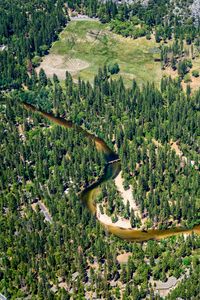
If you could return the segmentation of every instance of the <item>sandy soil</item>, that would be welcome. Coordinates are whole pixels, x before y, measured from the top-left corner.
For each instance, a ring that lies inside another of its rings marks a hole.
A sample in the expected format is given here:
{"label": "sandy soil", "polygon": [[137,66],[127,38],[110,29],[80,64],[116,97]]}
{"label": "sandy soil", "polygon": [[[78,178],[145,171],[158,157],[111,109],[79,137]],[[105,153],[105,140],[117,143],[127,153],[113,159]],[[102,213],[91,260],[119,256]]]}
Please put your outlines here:
{"label": "sandy soil", "polygon": [[136,216],[137,214],[141,219],[142,217],[139,208],[136,203],[133,197],[132,190],[130,187],[128,190],[126,190],[124,189],[123,184],[122,172],[121,171],[115,179],[115,184],[123,199],[124,204],[126,205],[128,200],[130,204],[130,210],[133,209]]}
{"label": "sandy soil", "polygon": [[69,290],[68,286],[66,282],[62,282],[57,285],[61,288],[64,288],[67,292]]}
{"label": "sandy soil", "polygon": [[179,147],[180,146],[176,143],[178,142],[172,142],[174,141],[170,140],[170,145],[172,150],[174,150],[177,156],[181,157],[183,154]]}
{"label": "sandy soil", "polygon": [[18,130],[21,140],[25,141],[26,139],[26,137],[24,133],[24,127],[21,123],[20,125],[19,123]]}
{"label": "sandy soil", "polygon": [[175,71],[170,67],[166,67],[165,70],[162,71],[163,76],[164,75],[171,76],[172,79],[175,79],[178,75],[177,71],[175,69]]}
{"label": "sandy soil", "polygon": [[133,255],[132,254],[131,252],[126,252],[128,253],[124,253],[117,256],[116,258],[119,263],[127,263],[128,261],[129,256]]}
{"label": "sandy soil", "polygon": [[192,90],[196,90],[200,88],[200,77],[195,77],[191,76],[191,82],[187,83],[182,82],[183,89],[186,90],[187,85],[189,84]]}
{"label": "sandy soil", "polygon": [[160,147],[162,147],[162,144],[158,141],[153,138],[152,141],[157,148]]}
{"label": "sandy soil", "polygon": [[[120,193],[123,199],[123,202],[125,206],[128,200],[130,204],[130,210],[133,209],[136,216],[137,216],[137,214],[142,221],[142,217],[139,208],[136,204],[132,194],[132,189],[130,188],[127,190],[124,189],[123,184],[122,172],[121,171],[115,179],[115,184],[119,193]],[[128,220],[124,218],[118,216],[118,221],[114,223],[112,221],[111,217],[105,214],[101,214],[100,209],[100,204],[97,204],[97,209],[96,213],[98,220],[106,225],[112,225],[118,227],[129,229],[131,229],[131,227],[130,220]]]}
{"label": "sandy soil", "polygon": [[105,214],[101,214],[100,209],[100,204],[97,204],[96,209],[96,213],[97,219],[105,225],[110,225],[123,228],[130,229],[131,227],[130,221],[126,219],[119,217],[118,216],[118,221],[114,223],[112,221],[111,217],[109,217],[109,216]]}
{"label": "sandy soil", "polygon": [[55,54],[50,54],[46,56],[45,56],[42,62],[38,68],[36,68],[36,72],[39,73],[40,69],[43,68],[47,76],[47,77],[51,77],[55,74],[57,75],[59,79],[63,80],[65,77],[66,71],[70,72],[73,75],[75,75],[81,70],[88,68],[90,64],[88,62],[78,59],[73,59],[66,56]]}
{"label": "sandy soil", "polygon": [[[191,78],[191,81],[189,83],[185,83],[183,80],[182,83],[181,83],[184,90],[186,90],[187,85],[189,84],[192,90],[194,91],[200,88],[200,77],[196,77],[192,76],[192,70],[194,69],[191,69],[189,73]],[[164,75],[171,76],[172,79],[176,79],[174,78],[178,77],[178,73],[177,70],[173,71],[171,67],[167,67],[166,69],[162,71],[163,76]]]}

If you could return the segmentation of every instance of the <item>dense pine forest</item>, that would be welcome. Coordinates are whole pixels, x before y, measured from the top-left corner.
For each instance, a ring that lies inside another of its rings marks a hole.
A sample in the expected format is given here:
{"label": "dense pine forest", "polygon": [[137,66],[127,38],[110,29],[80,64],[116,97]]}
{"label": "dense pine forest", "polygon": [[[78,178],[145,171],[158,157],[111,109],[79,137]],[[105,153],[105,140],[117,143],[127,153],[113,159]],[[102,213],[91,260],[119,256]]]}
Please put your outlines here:
{"label": "dense pine forest", "polygon": [[[74,128],[66,129],[47,120],[36,112],[27,111],[23,105],[24,101],[41,110],[66,119],[101,138],[120,158],[124,190],[130,189],[139,213],[134,212],[129,202],[125,203],[113,180],[106,181],[101,186],[101,191],[94,204],[99,205],[101,213],[110,216],[114,226],[119,218],[130,220],[131,230],[141,230],[191,229],[200,224],[200,154],[199,150],[200,136],[200,90],[193,91],[188,83],[184,91],[181,82],[191,64],[182,45],[192,46],[198,52],[199,40],[199,27],[194,16],[188,12],[188,1],[149,1],[145,4],[141,1],[125,4],[109,1],[68,1],[56,0],[12,1],[2,0],[0,6],[0,184],[0,298],[4,296],[8,299],[121,299],[125,300],[156,299],[200,299],[199,279],[200,273],[200,238],[198,234],[181,234],[162,239],[141,242],[124,240],[109,234],[80,198],[80,193],[104,174],[107,159],[84,134]],[[79,78],[78,82],[74,82],[70,73],[66,72],[65,80],[60,81],[56,75],[49,79],[42,68],[37,74],[35,68],[57,38],[59,33],[69,20],[68,13],[69,8],[73,11],[99,18],[102,22],[109,23],[115,33],[136,38],[152,35],[159,40],[172,40],[173,44],[161,50],[162,66],[169,65],[178,69],[179,77],[175,79],[164,77],[158,87],[148,82],[140,88],[134,79],[131,87],[127,89],[122,78],[112,80],[110,66],[100,66],[92,84]],[[178,12],[173,9],[176,4],[179,8]]]}
{"label": "dense pine forest", "polygon": [[35,59],[35,64],[37,61],[37,57],[46,54],[51,44],[57,37],[62,27],[66,24],[67,20],[66,12],[63,9],[63,1],[58,0],[42,1],[12,1],[2,0],[0,7],[0,17],[1,21],[0,30],[0,43],[6,51],[0,51],[0,89],[17,88],[25,81],[28,75],[27,72],[31,72],[34,65],[34,60],[32,61],[33,55]]}
{"label": "dense pine forest", "polygon": [[[197,146],[199,93],[192,95],[184,93],[178,83],[171,80],[162,82],[160,91],[148,84],[140,91],[135,82],[130,90],[126,90],[122,80],[109,82],[106,66],[95,78],[93,87],[80,80],[78,85],[73,83],[70,74],[66,74],[65,87],[62,88],[55,75],[53,83],[41,73],[39,77],[35,74],[29,79],[28,91],[14,91],[4,98],[4,102],[1,106],[1,149],[1,188],[2,192],[1,209],[1,250],[2,256],[1,287],[6,295],[25,295],[31,293],[32,297],[67,299],[66,292],[58,286],[64,280],[70,295],[77,291],[81,295],[86,292],[81,284],[83,277],[88,283],[88,291],[93,290],[99,295],[109,300],[114,290],[119,299],[122,292],[124,298],[136,299],[145,298],[147,294],[154,295],[149,278],[160,279],[165,281],[170,274],[179,279],[190,267],[198,273],[198,258],[196,250],[199,246],[199,237],[188,237],[187,242],[182,243],[180,238],[171,238],[160,243],[154,242],[154,247],[165,247],[153,258],[160,257],[153,263],[144,262],[148,248],[107,237],[95,220],[77,198],[76,193],[83,185],[89,183],[103,171],[104,160],[81,134],[49,124],[36,114],[28,113],[22,109],[19,102],[25,100],[43,109],[52,110],[58,115],[63,115],[101,136],[113,147],[111,136],[115,140],[121,160],[126,184],[132,184],[135,197],[143,212],[148,213],[150,227],[152,222],[159,222],[160,226],[167,226],[170,218],[186,226],[192,226],[199,223],[199,179]],[[39,206],[35,212],[32,207],[39,199],[46,204],[53,219],[52,224],[45,222]],[[124,251],[130,251],[134,254],[126,268],[115,263],[116,256]],[[187,160],[180,158],[171,150],[169,142],[171,138],[178,141]],[[162,255],[166,256],[171,246],[174,252],[170,266],[164,265],[158,268]],[[109,203],[111,211],[116,210],[115,194],[109,191]],[[151,139],[159,140],[162,145],[156,148]],[[173,248],[174,243],[180,243],[186,250],[177,247]],[[119,282],[114,289],[110,284],[113,280]],[[118,285],[122,281],[123,291],[118,292]],[[56,284],[58,291],[55,295],[51,289]],[[181,106],[187,105],[184,110],[177,109]],[[181,258],[175,249],[182,251]],[[151,250],[151,241],[146,244]],[[95,261],[98,267],[91,268]],[[139,247],[140,251],[134,251],[134,247]],[[133,280],[133,288],[128,284]],[[113,240],[116,247],[113,253]],[[110,267],[115,265],[116,271]],[[193,266],[192,259],[196,259]],[[156,129],[159,121],[159,130]]]}

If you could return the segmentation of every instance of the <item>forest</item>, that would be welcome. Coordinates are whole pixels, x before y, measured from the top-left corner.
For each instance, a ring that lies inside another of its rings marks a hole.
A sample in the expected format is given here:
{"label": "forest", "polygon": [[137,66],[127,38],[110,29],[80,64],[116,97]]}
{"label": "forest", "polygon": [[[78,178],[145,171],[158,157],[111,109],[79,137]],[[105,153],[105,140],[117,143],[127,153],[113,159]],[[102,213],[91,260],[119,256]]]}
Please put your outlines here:
{"label": "forest", "polygon": [[0,90],[19,88],[28,76],[27,71],[31,72],[34,65],[34,60],[33,63],[31,58],[43,55],[47,52],[51,44],[57,37],[62,28],[66,23],[68,19],[66,13],[63,9],[63,5],[64,1],[60,0],[38,1],[39,0],[30,1],[16,0],[12,1],[2,0],[0,7],[0,17],[1,21],[0,26],[0,45],[4,45],[6,47],[6,51],[0,51]]}
{"label": "forest", "polygon": [[[156,299],[200,299],[199,279],[200,273],[200,238],[198,234],[181,234],[162,239],[142,242],[124,240],[108,233],[79,197],[81,191],[102,176],[106,163],[106,158],[85,135],[74,128],[66,129],[47,120],[36,112],[27,111],[23,105],[24,101],[39,109],[70,121],[100,138],[120,157],[124,190],[131,187],[133,196],[140,210],[141,218],[130,209],[129,203],[123,205],[123,200],[112,180],[102,183],[102,193],[96,200],[102,211],[111,217],[114,225],[119,216],[130,220],[133,231],[140,229],[142,223],[144,230],[156,229],[161,230],[178,227],[188,229],[200,224],[200,158],[199,153],[200,131],[200,90],[193,91],[189,84],[183,89],[181,82],[190,67],[190,61],[179,62],[179,51],[183,51],[181,39],[197,46],[199,29],[189,18],[180,26],[179,19],[173,17],[169,1],[151,1],[148,7],[137,4],[119,6],[110,1],[103,3],[95,1],[68,1],[68,7],[92,16],[98,16],[102,22],[110,22],[113,26],[112,30],[124,35],[123,30],[136,26],[131,35],[138,30],[138,38],[144,29],[146,35],[156,30],[162,38],[168,33],[177,38],[173,45],[162,53],[163,62],[168,63],[173,51],[180,77],[175,79],[164,77],[158,87],[148,82],[140,88],[134,79],[131,87],[127,89],[121,76],[118,80],[111,79],[111,66],[100,66],[92,84],[79,78],[78,82],[74,82],[70,73],[66,72],[65,80],[60,81],[56,75],[49,79],[42,68],[37,75],[35,67],[42,56],[46,54],[59,33],[69,20],[66,3],[59,0],[10,1],[2,0],[0,7],[0,45],[6,46],[0,52],[0,162],[0,293],[8,299],[121,299],[125,300]],[[173,288],[161,288],[169,285],[171,279],[174,283]],[[166,13],[170,21],[168,27],[164,21]],[[177,27],[172,26],[176,20]]]}
{"label": "forest", "polygon": [[[125,2],[117,5],[116,1],[110,1],[86,0],[82,1],[79,0],[75,1],[68,1],[69,7],[77,11],[84,12],[90,16],[99,17],[101,21],[106,23],[112,21],[113,29],[126,36],[132,36],[134,31],[138,30],[138,34],[134,38],[144,35],[149,35],[154,28],[157,41],[171,39],[173,35],[175,39],[185,39],[190,44],[196,40],[199,44],[199,28],[198,21],[200,20],[194,18],[192,9],[190,6],[192,2],[186,0],[176,1],[162,0],[158,1],[154,0],[147,1],[149,5],[144,5],[143,1],[133,1],[130,4]],[[196,7],[194,8],[197,10],[200,8]]]}
{"label": "forest", "polygon": [[[194,275],[198,270],[199,262],[198,258],[199,236],[188,237],[189,248],[186,242],[182,243],[181,237],[157,242],[153,247],[164,247],[154,258],[158,257],[162,262],[163,267],[158,269],[157,261],[150,264],[144,261],[148,244],[151,250],[151,240],[143,247],[136,243],[129,243],[110,236],[106,237],[105,232],[78,199],[76,193],[81,186],[90,182],[101,173],[105,161],[103,157],[96,152],[93,145],[88,143],[84,136],[48,123],[39,116],[21,109],[20,101],[26,101],[48,111],[54,110],[54,114],[61,115],[103,137],[112,148],[111,137],[114,137],[121,160],[125,183],[133,185],[137,201],[143,211],[148,212],[150,222],[159,222],[159,226],[170,226],[167,222],[171,215],[176,222],[189,227],[199,223],[199,176],[197,147],[199,122],[199,92],[192,95],[188,91],[185,95],[178,82],[167,80],[162,81],[160,91],[153,86],[147,85],[141,91],[134,82],[131,89],[125,89],[122,80],[108,82],[106,66],[94,79],[94,87],[80,80],[78,85],[73,83],[70,73],[66,74],[65,87],[62,88],[55,75],[53,83],[45,77],[45,73],[41,71],[38,77],[34,72],[27,83],[28,90],[14,90],[4,97],[1,109],[1,138],[2,142],[1,161],[1,188],[2,192],[1,209],[1,250],[3,257],[1,264],[1,287],[6,295],[23,297],[31,292],[32,298],[51,299],[68,299],[67,294],[77,293],[84,296],[86,292],[80,282],[89,280],[87,291],[93,290],[106,299],[112,299],[113,290],[118,295],[114,299],[120,298],[122,292],[124,299],[142,299],[149,295],[155,298],[150,279],[166,281],[169,275],[179,279],[189,268]],[[124,251],[138,254],[136,259],[133,255],[134,267],[115,264],[116,256]],[[33,211],[32,204],[40,199],[47,205],[54,223],[48,225],[39,209]],[[172,138],[179,141],[182,150],[188,161],[182,162],[170,148],[168,141]],[[168,247],[172,247],[174,252],[170,266],[165,265],[161,253],[166,257]],[[108,192],[113,204],[112,210],[116,210],[115,193]],[[151,140],[158,139],[164,145],[157,149]],[[175,242],[186,248],[182,254],[176,252],[180,247],[174,247]],[[64,279],[69,293],[59,287]],[[117,282],[114,288],[107,283],[113,280]],[[58,290],[55,294],[50,290],[56,285]],[[121,281],[124,289],[117,289]],[[133,289],[128,285],[133,279]],[[134,247],[139,247],[140,251],[133,251]],[[113,248],[113,240],[116,248],[114,255]],[[192,278],[186,276],[186,282]],[[97,267],[90,267],[97,262]],[[189,292],[198,294],[197,290]],[[179,110],[180,105],[185,109]],[[55,244],[55,231],[57,240]],[[115,265],[117,269],[112,271]]]}

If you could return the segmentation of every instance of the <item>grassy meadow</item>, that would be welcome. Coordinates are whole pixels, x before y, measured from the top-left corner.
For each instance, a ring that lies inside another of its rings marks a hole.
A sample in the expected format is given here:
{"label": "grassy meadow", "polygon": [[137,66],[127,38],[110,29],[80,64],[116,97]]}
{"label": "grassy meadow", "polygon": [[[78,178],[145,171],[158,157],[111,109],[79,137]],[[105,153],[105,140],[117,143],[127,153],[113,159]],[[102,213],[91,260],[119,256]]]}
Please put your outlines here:
{"label": "grassy meadow", "polygon": [[114,75],[115,78],[121,75],[124,79],[126,84],[130,85],[134,77],[140,85],[141,84],[147,81],[153,81],[158,84],[162,75],[160,66],[160,62],[155,62],[154,58],[159,56],[158,51],[158,46],[153,39],[149,41],[144,37],[136,40],[129,38],[125,38],[115,34],[110,31],[108,25],[102,24],[95,20],[83,20],[79,21],[71,21],[60,35],[59,40],[54,43],[49,54],[63,56],[66,61],[71,60],[72,62],[76,60],[80,61],[87,62],[88,66],[82,69],[74,63],[74,72],[72,72],[73,78],[77,80],[78,76],[84,79],[92,82],[94,76],[97,72],[99,67],[116,61],[120,67],[120,71],[118,75]]}

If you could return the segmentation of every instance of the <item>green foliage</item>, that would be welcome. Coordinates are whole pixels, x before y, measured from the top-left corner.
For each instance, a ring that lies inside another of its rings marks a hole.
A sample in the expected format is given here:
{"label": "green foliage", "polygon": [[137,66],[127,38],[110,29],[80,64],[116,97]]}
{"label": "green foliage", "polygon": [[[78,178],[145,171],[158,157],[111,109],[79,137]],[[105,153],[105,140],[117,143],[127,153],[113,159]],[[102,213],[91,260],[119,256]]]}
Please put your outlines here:
{"label": "green foliage", "polygon": [[[127,37],[129,36],[135,39],[139,37],[145,36],[147,32],[147,26],[146,26],[142,24],[139,27],[138,22],[139,22],[137,18],[132,18],[131,20],[124,22],[125,21],[116,20],[112,20],[110,23],[110,27],[115,33],[120,34],[125,37]],[[135,26],[136,25],[138,26]]]}
{"label": "green foliage", "polygon": [[[127,90],[121,77],[116,80],[108,76],[109,69],[105,66],[95,77],[93,85],[80,79],[74,84],[71,75],[67,72],[64,82],[60,83],[56,75],[50,81],[42,69],[37,76],[33,68],[38,64],[40,55],[46,54],[52,42],[56,40],[59,32],[66,21],[64,1],[56,0],[40,1],[2,0],[0,10],[0,44],[5,44],[6,48],[0,52],[0,87],[3,91],[0,109],[0,175],[0,291],[9,299],[85,299],[89,294],[96,299],[156,299],[160,298],[153,287],[157,280],[167,281],[170,276],[175,276],[180,281],[165,299],[198,299],[200,294],[199,286],[200,270],[199,252],[200,238],[194,234],[184,237],[180,235],[158,241],[149,241],[142,244],[119,239],[107,233],[90,213],[78,196],[80,191],[102,175],[105,167],[105,156],[96,150],[95,145],[80,132],[70,129],[66,130],[44,120],[40,114],[25,111],[18,103],[25,101],[31,103],[44,110],[66,118],[103,138],[112,149],[117,149],[120,159],[126,187],[131,186],[134,198],[147,227],[165,228],[176,226],[192,227],[200,223],[199,184],[199,120],[200,92],[192,93],[188,86],[186,93],[182,90],[179,79],[162,78],[160,89],[149,83],[139,88],[135,80]],[[91,16],[99,16],[102,22],[111,22],[122,35],[135,37],[156,31],[156,39],[165,41],[173,36],[177,39],[170,48],[162,47],[161,52],[161,60],[167,65],[171,63],[173,68],[177,68],[182,79],[193,65],[185,57],[179,58],[183,53],[183,38],[189,44],[198,44],[199,28],[194,26],[187,14],[187,4],[184,18],[175,15],[173,1],[150,1],[146,7],[138,3],[117,5],[111,1],[69,0],[68,4],[71,8]],[[107,211],[115,222],[119,215],[130,219],[132,228],[141,227],[141,220],[130,207],[129,201],[126,206],[112,181],[102,184],[102,192],[98,198],[101,213]],[[133,56],[141,58],[141,50],[136,51],[131,48],[132,54],[121,49],[117,39],[115,51],[120,50],[129,63]],[[113,50],[110,46],[108,38],[102,37],[104,55],[112,64]],[[128,263],[119,263],[118,255],[124,253],[129,255]],[[176,141],[181,153],[177,154],[172,149],[171,141]],[[92,53],[86,48],[92,57],[96,57],[95,50],[102,54],[102,48],[98,46]],[[141,61],[135,67],[138,77],[142,65]],[[44,215],[44,204],[50,217],[50,222]],[[143,63],[147,62],[148,53],[144,52]],[[149,76],[154,77],[152,71]]]}
{"label": "green foliage", "polygon": [[120,68],[118,64],[119,63],[116,63],[108,65],[108,70],[113,76],[113,74],[117,74],[120,70]]}
{"label": "green foliage", "polygon": [[[93,16],[98,16],[103,23],[111,22],[111,28],[124,36],[134,36],[133,32],[138,25],[142,26],[146,31],[147,27],[151,32],[155,30],[156,34],[156,41],[159,42],[162,40],[172,39],[172,33],[176,39],[185,39],[188,45],[197,41],[199,34],[199,27],[196,25],[191,16],[190,2],[184,1],[171,1],[167,0],[151,1],[145,5],[139,2],[135,3],[135,2],[129,4],[125,3],[116,3],[112,1],[89,1],[85,0],[83,6],[81,1],[77,0],[75,1],[68,1],[68,5],[72,8]],[[144,34],[145,33],[139,30],[135,35],[135,38]],[[178,16],[175,12],[179,11]]]}
{"label": "green foliage", "polygon": [[[107,26],[94,20],[84,21],[71,21],[59,37],[59,40],[54,43],[51,49],[51,54],[58,55],[62,55],[64,61],[66,56],[83,61],[83,63],[88,63],[88,67],[82,70],[77,74],[73,74],[73,79],[78,80],[79,76],[86,81],[88,81],[93,84],[93,78],[97,73],[99,67],[110,63],[112,64],[116,62],[120,65],[120,70],[123,74],[125,85],[132,86],[132,78],[134,77],[140,85],[148,81],[155,81],[157,85],[160,81],[160,64],[154,61],[154,55],[153,49],[158,52],[160,52],[154,40],[148,41],[145,38],[137,40],[121,38],[121,37],[108,30]],[[118,78],[118,75],[114,75],[113,79]],[[75,68],[77,63],[74,60]],[[73,35],[75,31],[77,35]],[[149,73],[145,71],[149,69]],[[45,69],[45,63],[43,68]]]}
{"label": "green foliage", "polygon": [[192,72],[192,76],[197,77],[199,77],[199,71],[197,70],[193,70]]}
{"label": "green foliage", "polygon": [[[189,163],[184,165],[167,144],[173,138],[183,144],[187,157],[198,161],[197,148],[197,137],[198,119],[197,108],[199,104],[199,94],[185,96],[178,82],[163,78],[160,91],[149,84],[140,89],[134,80],[131,89],[125,89],[122,79],[111,81],[105,75],[108,71],[105,66],[96,76],[93,87],[80,79],[77,85],[73,83],[71,75],[67,73],[63,89],[56,77],[51,85],[46,79],[43,70],[38,77],[34,71],[27,82],[27,91],[12,92],[6,99],[6,110],[1,107],[0,116],[2,121],[0,125],[0,134],[2,149],[0,156],[2,163],[0,167],[1,176],[0,181],[1,190],[0,211],[1,228],[0,237],[1,270],[0,275],[0,290],[8,297],[43,297],[63,299],[76,296],[84,297],[86,290],[103,299],[108,299],[110,293],[119,295],[117,288],[125,284],[124,296],[145,298],[150,288],[149,281],[150,276],[166,281],[168,277],[173,275],[178,278],[187,273],[189,268],[196,274],[199,263],[198,258],[192,260],[193,253],[199,246],[199,238],[193,235],[184,240],[182,236],[174,237],[160,242],[152,241],[142,244],[126,242],[107,235],[82,204],[76,193],[100,175],[105,164],[105,160],[95,148],[82,134],[53,125],[49,128],[49,123],[43,120],[40,115],[24,111],[18,104],[19,99],[40,105],[51,103],[50,110],[59,115],[66,114],[68,119],[79,123],[109,142],[111,135],[114,139],[121,159],[123,173],[127,181],[132,185],[134,197],[141,209],[151,221],[148,226],[157,222],[167,227],[169,219],[191,225],[194,221],[199,222],[198,215],[199,206],[198,201],[199,186],[198,181],[198,170]],[[128,204],[125,206],[112,181],[103,185],[99,201],[106,200],[108,204],[107,208],[115,222],[120,214],[131,219],[131,227],[136,228],[140,222]],[[40,207],[33,211],[32,206],[39,198],[46,205],[52,217],[52,223],[45,221]],[[131,253],[128,263],[119,265],[115,257],[123,252]],[[157,149],[151,141],[152,136],[164,144]],[[59,282],[68,286],[70,292],[64,293]],[[189,288],[187,292],[196,295],[196,291]],[[178,295],[179,287],[172,292]],[[22,277],[26,289],[21,286]],[[148,139],[144,137],[148,130]],[[114,281],[117,287],[111,286]],[[52,287],[59,290],[53,292]]]}
{"label": "green foliage", "polygon": [[185,74],[188,73],[189,69],[192,68],[192,64],[191,60],[185,59],[181,61],[178,63],[178,74],[182,77],[184,77]]}
{"label": "green foliage", "polygon": [[186,74],[184,77],[184,82],[186,83],[191,82],[191,78],[190,74]]}
{"label": "green foliage", "polygon": [[58,0],[42,1],[42,2],[38,0],[32,1],[15,0],[11,2],[6,0],[2,0],[0,10],[1,23],[0,26],[0,34],[2,41],[6,44],[7,50],[3,51],[0,51],[0,90],[10,88],[17,88],[28,79],[26,61],[34,58],[33,66],[37,66],[39,60],[33,57],[43,55],[48,53],[48,50],[52,43],[52,42],[56,40],[59,32],[66,23],[67,19],[63,10],[63,1]]}
{"label": "green foliage", "polygon": [[36,56],[32,58],[32,63],[34,67],[38,67],[41,62],[41,60],[42,60],[40,56]]}

